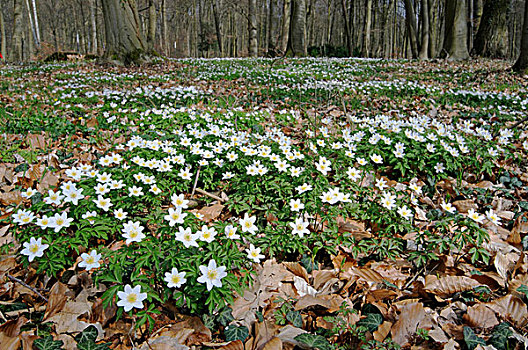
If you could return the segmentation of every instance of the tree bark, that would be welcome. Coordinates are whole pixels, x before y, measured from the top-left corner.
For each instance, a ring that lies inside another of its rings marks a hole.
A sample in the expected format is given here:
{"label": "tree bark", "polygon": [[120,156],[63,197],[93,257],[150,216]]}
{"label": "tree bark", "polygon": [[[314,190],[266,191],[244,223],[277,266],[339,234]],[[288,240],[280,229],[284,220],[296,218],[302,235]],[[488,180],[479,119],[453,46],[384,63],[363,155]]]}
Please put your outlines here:
{"label": "tree bark", "polygon": [[98,55],[97,29],[96,14],[97,6],[96,1],[98,0],[91,0],[90,7],[91,30],[92,42],[92,52],[94,55]]}
{"label": "tree bark", "polygon": [[285,53],[288,47],[289,38],[290,34],[290,21],[291,13],[290,15],[291,9],[291,0],[284,0],[283,7],[283,12],[282,31],[281,46],[281,50],[284,54]]}
{"label": "tree bark", "polygon": [[413,0],[404,0],[405,7],[406,25],[411,52],[412,58],[418,58],[418,52],[417,31],[417,27],[414,7],[412,1]]}
{"label": "tree bark", "polygon": [[419,54],[419,58],[423,60],[429,58],[429,46],[430,24],[429,17],[428,0],[422,0],[421,2],[422,6],[421,11],[422,18],[422,22],[421,33],[422,33],[421,40],[421,45]]}
{"label": "tree bark", "polygon": [[1,42],[0,47],[0,53],[4,60],[6,60],[7,56],[6,55],[6,38],[5,25],[4,20],[3,11],[0,10],[0,38]]}
{"label": "tree bark", "polygon": [[276,26],[275,0],[269,0],[269,7],[268,26],[267,30],[268,44],[267,51],[269,56],[274,56],[275,54],[275,49],[276,43],[275,41],[274,30]]}
{"label": "tree bark", "polygon": [[296,56],[307,56],[306,37],[306,4],[305,0],[294,0],[293,4],[291,26],[291,49],[295,57]]}
{"label": "tree bark", "polygon": [[40,48],[41,39],[40,36],[39,23],[37,13],[37,7],[36,0],[32,0],[32,4],[34,21],[35,30],[36,38],[37,39],[36,42],[38,48]]}
{"label": "tree bark", "polygon": [[366,0],[366,11],[364,31],[363,44],[363,56],[366,57],[370,57],[371,41],[371,36],[372,14],[372,0]]}
{"label": "tree bark", "polygon": [[135,0],[102,0],[106,39],[106,48],[103,59],[114,63],[127,65],[140,64],[148,61],[152,53],[148,50],[144,36],[141,30],[137,6]]}
{"label": "tree bark", "polygon": [[436,11],[437,4],[435,0],[428,0],[429,18],[429,24],[430,22],[429,29],[429,58],[435,58],[437,54],[437,39],[439,35],[439,29],[437,24],[438,22],[438,11]]}
{"label": "tree bark", "polygon": [[348,52],[348,55],[351,57],[353,54],[353,46],[351,30],[350,25],[349,16],[352,16],[352,14],[347,12],[346,4],[346,0],[341,0],[341,5],[343,14],[343,18],[345,27],[346,40]]}
{"label": "tree bark", "polygon": [[[30,5],[29,0],[26,0],[26,5],[28,12],[28,17],[30,26],[30,30],[33,36],[33,42],[38,49],[39,45],[35,25],[33,17],[33,12]],[[34,50],[30,50],[30,57],[33,51]]]}
{"label": "tree bark", "polygon": [[257,16],[256,12],[257,8],[257,0],[249,0],[248,21],[248,25],[249,43],[248,41],[249,49],[249,57],[258,57],[258,51],[257,28]]}
{"label": "tree bark", "polygon": [[156,16],[157,18],[156,7],[154,1],[155,0],[149,0],[148,5],[148,19],[147,42],[148,50],[154,51],[155,40],[156,36],[156,27],[157,21]]}
{"label": "tree bark", "polygon": [[459,61],[469,58],[469,53],[467,47],[467,21],[466,17],[467,11],[467,4],[466,0],[446,0],[445,19],[445,34],[443,52],[443,56],[447,58],[450,61]]}
{"label": "tree bark", "polygon": [[22,38],[23,34],[22,13],[22,0],[14,0],[14,5],[13,9],[14,13],[13,20],[13,29],[12,44],[12,48],[10,56],[10,61],[19,62],[23,60],[23,49]]}
{"label": "tree bark", "polygon": [[487,0],[485,3],[480,24],[474,43],[474,53],[479,56],[495,58],[506,58],[508,49],[507,44],[508,43],[507,32],[508,32],[506,22],[510,0]]}
{"label": "tree bark", "polygon": [[520,54],[516,62],[512,68],[514,71],[519,72],[524,74],[528,74],[528,1],[525,1],[524,15],[524,19],[522,29],[521,43]]}
{"label": "tree bark", "polygon": [[223,57],[223,47],[222,32],[220,24],[220,19],[217,7],[217,0],[213,0],[212,4],[212,8],[215,26],[216,35],[218,48],[220,57]]}

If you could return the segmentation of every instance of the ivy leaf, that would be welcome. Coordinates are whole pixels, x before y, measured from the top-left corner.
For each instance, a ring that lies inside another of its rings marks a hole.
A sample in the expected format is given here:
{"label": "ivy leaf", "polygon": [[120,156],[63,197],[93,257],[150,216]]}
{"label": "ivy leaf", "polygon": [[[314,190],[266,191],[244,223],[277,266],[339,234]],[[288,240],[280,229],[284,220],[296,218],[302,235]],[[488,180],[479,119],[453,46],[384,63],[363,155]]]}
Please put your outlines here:
{"label": "ivy leaf", "polygon": [[91,342],[95,342],[97,338],[98,334],[98,330],[97,329],[94,325],[90,325],[82,331],[82,332],[75,336],[75,339],[77,343]]}
{"label": "ivy leaf", "polygon": [[226,328],[224,332],[225,337],[227,342],[232,341],[239,340],[243,341],[247,338],[249,334],[249,330],[247,327],[243,326],[239,326],[231,325]]}
{"label": "ivy leaf", "polygon": [[226,307],[221,311],[217,317],[217,321],[223,326],[227,326],[230,322],[234,320],[234,318],[232,315],[232,310],[230,307]]}
{"label": "ivy leaf", "polygon": [[510,324],[504,322],[494,327],[491,337],[488,340],[488,344],[494,346],[498,350],[506,350],[508,347],[508,339],[513,333],[510,327]]}
{"label": "ivy leaf", "polygon": [[362,319],[357,322],[358,326],[362,326],[366,328],[367,328],[368,331],[373,332],[376,330],[383,321],[383,319],[382,315],[373,313],[369,313],[366,317]]}
{"label": "ivy leaf", "polygon": [[302,316],[301,315],[299,311],[290,310],[287,314],[286,316],[287,320],[291,322],[293,326],[300,328],[302,328],[303,324]]}
{"label": "ivy leaf", "polygon": [[332,348],[331,344],[323,337],[319,335],[316,335],[308,333],[304,333],[296,336],[294,339],[299,342],[309,347],[314,349],[325,350],[331,350]]}
{"label": "ivy leaf", "polygon": [[54,341],[52,336],[46,336],[48,337],[36,339],[33,344],[33,347],[37,350],[62,350],[62,346],[64,345],[63,341],[61,340]]}
{"label": "ivy leaf", "polygon": [[485,346],[486,344],[487,343],[483,339],[478,337],[470,327],[465,327],[463,328],[464,340],[469,350],[473,350],[479,345]]}
{"label": "ivy leaf", "polygon": [[110,350],[110,348],[109,346],[111,343],[96,344],[95,342],[91,341],[85,341],[87,342],[79,343],[77,345],[77,349],[80,350]]}

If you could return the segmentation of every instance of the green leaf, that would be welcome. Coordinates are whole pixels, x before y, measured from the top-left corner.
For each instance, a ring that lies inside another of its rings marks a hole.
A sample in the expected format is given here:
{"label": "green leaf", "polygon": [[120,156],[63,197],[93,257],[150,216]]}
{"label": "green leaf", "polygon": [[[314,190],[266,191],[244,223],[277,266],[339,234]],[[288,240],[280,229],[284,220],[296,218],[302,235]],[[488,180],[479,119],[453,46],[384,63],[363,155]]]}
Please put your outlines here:
{"label": "green leaf", "polygon": [[82,331],[82,332],[75,336],[75,339],[77,343],[91,342],[95,342],[97,338],[98,334],[98,330],[97,329],[94,325],[90,325]]}
{"label": "green leaf", "polygon": [[503,322],[496,326],[493,330],[492,334],[488,340],[488,345],[492,345],[498,350],[504,350],[508,349],[508,339],[513,333],[510,324]]}
{"label": "green leaf", "polygon": [[233,325],[226,327],[224,333],[227,342],[232,341],[239,340],[243,341],[247,338],[249,334],[249,330],[247,327],[243,326],[236,326]]}
{"label": "green leaf", "polygon": [[299,342],[309,347],[314,349],[325,350],[331,350],[332,348],[331,344],[323,337],[319,335],[316,335],[308,333],[304,333],[296,336],[294,339]]}
{"label": "green leaf", "polygon": [[515,290],[519,292],[526,294],[525,295],[527,298],[528,296],[528,286],[527,286],[523,284],[524,285],[522,285]]}
{"label": "green leaf", "polygon": [[366,317],[358,321],[357,324],[358,326],[362,326],[366,328],[371,332],[374,332],[379,326],[383,321],[383,319],[382,315],[373,313],[369,313]]}
{"label": "green leaf", "polygon": [[232,310],[230,307],[226,307],[219,313],[217,317],[217,321],[223,326],[227,326],[230,322],[234,320],[234,318],[232,315]]}
{"label": "green leaf", "polygon": [[478,337],[470,327],[465,327],[463,328],[464,340],[469,350],[471,350],[475,349],[478,345],[483,345],[484,347],[487,343],[483,339]]}
{"label": "green leaf", "polygon": [[301,315],[299,311],[291,310],[287,312],[286,316],[287,320],[291,322],[293,326],[300,328],[302,328],[303,324],[302,316]]}
{"label": "green leaf", "polygon": [[61,350],[63,345],[64,345],[63,341],[61,340],[54,341],[52,336],[46,336],[48,337],[36,339],[33,344],[33,347],[37,350]]}

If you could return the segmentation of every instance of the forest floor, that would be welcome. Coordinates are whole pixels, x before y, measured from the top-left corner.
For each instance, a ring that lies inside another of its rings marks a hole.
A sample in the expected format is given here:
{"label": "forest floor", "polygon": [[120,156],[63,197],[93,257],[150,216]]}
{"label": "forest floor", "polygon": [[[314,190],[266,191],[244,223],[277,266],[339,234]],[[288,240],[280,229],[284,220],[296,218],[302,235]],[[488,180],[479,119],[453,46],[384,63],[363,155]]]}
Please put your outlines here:
{"label": "forest floor", "polygon": [[104,67],[81,62],[0,67],[0,343],[2,349],[187,349],[194,347],[237,350],[312,349],[520,349],[528,347],[528,167],[528,80],[508,72],[509,62],[476,60],[464,63],[339,59],[190,59],[165,62],[139,68]]}

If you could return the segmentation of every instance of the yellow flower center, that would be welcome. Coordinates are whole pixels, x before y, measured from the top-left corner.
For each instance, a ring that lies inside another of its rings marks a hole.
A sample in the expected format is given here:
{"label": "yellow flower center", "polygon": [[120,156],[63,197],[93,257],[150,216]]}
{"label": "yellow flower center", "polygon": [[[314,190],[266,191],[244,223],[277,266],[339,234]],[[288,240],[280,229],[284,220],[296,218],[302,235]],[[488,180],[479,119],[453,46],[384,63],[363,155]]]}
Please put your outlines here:
{"label": "yellow flower center", "polygon": [[135,303],[137,300],[137,294],[133,293],[132,293],[127,296],[127,302],[131,303]]}
{"label": "yellow flower center", "polygon": [[179,283],[181,279],[178,275],[174,275],[173,277],[172,275],[172,281],[174,284],[178,284]]}
{"label": "yellow flower center", "polygon": [[36,244],[32,244],[34,245],[30,245],[29,250],[32,254],[33,252],[33,254],[38,252],[39,248],[40,247]]}
{"label": "yellow flower center", "polygon": [[216,279],[218,274],[216,270],[209,270],[207,273],[207,275],[208,279],[213,280],[215,280]]}

